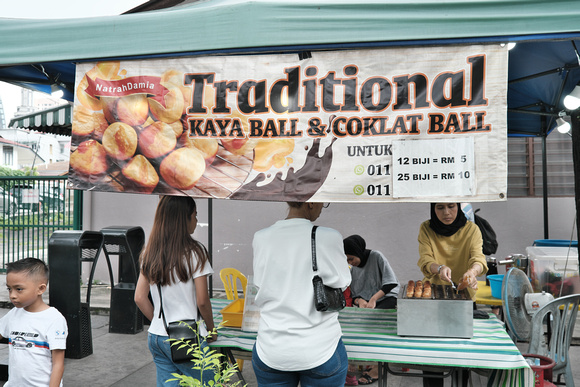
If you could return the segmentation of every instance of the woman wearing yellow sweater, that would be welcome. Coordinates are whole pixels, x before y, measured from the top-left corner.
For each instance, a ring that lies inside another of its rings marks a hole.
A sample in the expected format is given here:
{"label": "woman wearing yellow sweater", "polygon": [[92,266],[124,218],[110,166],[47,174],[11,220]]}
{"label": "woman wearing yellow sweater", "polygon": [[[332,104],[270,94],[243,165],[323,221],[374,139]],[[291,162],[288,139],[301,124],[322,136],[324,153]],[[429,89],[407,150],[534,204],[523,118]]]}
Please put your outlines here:
{"label": "woman wearing yellow sweater", "polygon": [[421,224],[418,237],[420,258],[417,264],[425,276],[424,280],[428,280],[435,284],[448,284],[452,281],[457,284],[462,282],[466,284],[473,300],[475,300],[475,294],[477,287],[477,276],[487,273],[487,266],[485,257],[482,251],[482,236],[478,227],[473,223],[467,220],[458,203],[431,203],[431,218]]}
{"label": "woman wearing yellow sweater", "polygon": [[[424,281],[428,280],[435,284],[445,285],[452,281],[457,284],[462,283],[466,285],[471,296],[474,301],[477,287],[477,281],[476,277],[487,272],[487,266],[485,257],[482,251],[482,236],[478,227],[473,223],[467,220],[460,207],[460,203],[431,203],[431,218],[421,224],[418,237],[420,258],[418,262],[418,266],[425,276]],[[435,377],[425,377],[422,384],[429,387],[443,386],[443,380],[439,374]],[[465,376],[462,381],[463,386],[467,385],[468,380]],[[436,375],[425,371],[425,375]]]}

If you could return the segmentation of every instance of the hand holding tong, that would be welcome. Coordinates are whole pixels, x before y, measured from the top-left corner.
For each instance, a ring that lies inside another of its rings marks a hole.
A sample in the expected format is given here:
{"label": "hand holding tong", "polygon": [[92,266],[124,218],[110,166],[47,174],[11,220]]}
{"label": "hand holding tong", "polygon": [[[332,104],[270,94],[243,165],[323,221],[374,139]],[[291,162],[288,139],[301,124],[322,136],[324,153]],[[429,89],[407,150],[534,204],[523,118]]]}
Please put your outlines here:
{"label": "hand holding tong", "polygon": [[452,289],[454,290],[457,295],[458,293],[458,292],[457,288],[455,284],[451,278],[451,271],[449,274],[448,280],[451,284]]}

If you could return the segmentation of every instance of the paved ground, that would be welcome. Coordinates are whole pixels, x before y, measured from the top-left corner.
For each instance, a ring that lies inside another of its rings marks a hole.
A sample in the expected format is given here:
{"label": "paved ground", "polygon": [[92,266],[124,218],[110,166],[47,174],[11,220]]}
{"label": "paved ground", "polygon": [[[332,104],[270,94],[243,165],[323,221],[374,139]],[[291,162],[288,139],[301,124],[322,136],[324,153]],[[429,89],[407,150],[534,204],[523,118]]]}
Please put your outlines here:
{"label": "paved ground", "polygon": [[[109,316],[110,290],[106,287],[93,287],[90,302],[92,310],[91,323],[93,354],[80,359],[65,359],[64,387],[109,387],[155,386],[155,367],[147,347],[147,339],[146,326],[145,331],[135,334],[119,334],[109,333]],[[580,322],[576,325],[574,345],[570,348],[570,360],[574,370],[575,384],[580,386],[580,366],[573,367],[580,364]],[[413,378],[388,375],[388,386],[413,387],[422,385],[421,378]],[[0,275],[0,308],[0,317],[8,311],[8,297],[5,285],[5,276]],[[246,360],[243,369],[243,375],[249,387],[253,387],[257,385],[250,362]],[[0,363],[7,363],[8,355],[7,345],[0,345]],[[478,375],[472,374],[473,386],[486,386],[486,380]],[[523,352],[527,347],[526,342],[518,345]],[[450,386],[450,380],[446,379],[445,386]],[[378,386],[377,381],[370,386]],[[213,296],[219,297],[220,293]],[[0,381],[0,387],[4,383]]]}

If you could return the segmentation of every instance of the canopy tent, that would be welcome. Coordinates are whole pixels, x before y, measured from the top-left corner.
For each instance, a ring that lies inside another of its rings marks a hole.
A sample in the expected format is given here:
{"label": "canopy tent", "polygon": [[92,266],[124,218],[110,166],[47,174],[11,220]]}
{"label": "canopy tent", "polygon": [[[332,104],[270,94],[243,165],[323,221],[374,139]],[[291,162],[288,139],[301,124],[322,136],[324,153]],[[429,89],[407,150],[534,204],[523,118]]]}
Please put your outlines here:
{"label": "canopy tent", "polygon": [[[191,3],[162,10],[109,17],[57,20],[26,20],[0,19],[0,80],[45,91],[55,84],[65,90],[65,98],[73,100],[75,62],[107,59],[220,54],[295,52],[368,47],[470,44],[481,42],[518,42],[516,48],[509,53],[508,132],[511,136],[546,136],[555,126],[555,119],[563,108],[562,99],[580,81],[579,58],[574,39],[580,40],[580,3],[574,0],[559,0],[548,2],[510,0],[498,2],[493,0],[472,1],[458,0],[443,2],[428,0],[413,2],[385,0],[348,1],[272,0],[243,1],[239,0],[212,0]],[[575,146],[575,164],[577,180],[580,173],[579,146]],[[580,194],[577,190],[577,209]]]}
{"label": "canopy tent", "polygon": [[509,82],[547,72],[545,76],[510,84],[508,125],[510,135],[546,135],[554,126],[554,116],[520,112],[526,110],[555,114],[561,109],[561,99],[580,79],[579,62],[573,39],[579,38],[580,3],[572,0],[561,0],[549,2],[523,1],[456,1],[441,2],[430,0],[415,2],[375,0],[352,2],[344,0],[310,1],[274,1],[216,0],[190,3],[162,10],[108,17],[49,20],[0,19],[0,80],[50,93],[51,84],[65,88],[65,99],[73,100],[75,62],[101,59],[294,51],[407,45],[464,44],[478,42],[519,42],[510,55]]}

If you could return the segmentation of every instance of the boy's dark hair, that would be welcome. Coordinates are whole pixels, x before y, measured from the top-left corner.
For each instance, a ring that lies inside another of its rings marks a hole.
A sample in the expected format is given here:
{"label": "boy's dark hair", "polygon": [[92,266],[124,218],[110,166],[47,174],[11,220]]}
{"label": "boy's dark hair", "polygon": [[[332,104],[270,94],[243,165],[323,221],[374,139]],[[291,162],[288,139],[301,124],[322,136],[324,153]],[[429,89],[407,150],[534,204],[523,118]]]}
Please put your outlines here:
{"label": "boy's dark hair", "polygon": [[27,275],[34,275],[39,276],[43,278],[48,282],[49,276],[49,270],[46,264],[42,260],[35,258],[26,258],[17,261],[8,263],[6,266],[6,273],[8,274],[12,272],[26,272]]}

